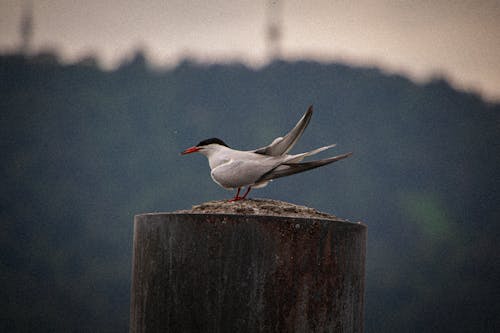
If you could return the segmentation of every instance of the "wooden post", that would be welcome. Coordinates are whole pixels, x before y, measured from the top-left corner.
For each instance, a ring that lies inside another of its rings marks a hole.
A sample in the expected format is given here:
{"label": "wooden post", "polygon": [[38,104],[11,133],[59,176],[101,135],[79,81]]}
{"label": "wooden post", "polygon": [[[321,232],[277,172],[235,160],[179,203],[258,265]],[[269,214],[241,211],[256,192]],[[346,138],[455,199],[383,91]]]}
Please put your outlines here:
{"label": "wooden post", "polygon": [[135,216],[133,268],[132,276],[130,332],[363,332],[364,294],[364,280],[366,229],[364,224],[319,218],[223,214],[155,213]]}

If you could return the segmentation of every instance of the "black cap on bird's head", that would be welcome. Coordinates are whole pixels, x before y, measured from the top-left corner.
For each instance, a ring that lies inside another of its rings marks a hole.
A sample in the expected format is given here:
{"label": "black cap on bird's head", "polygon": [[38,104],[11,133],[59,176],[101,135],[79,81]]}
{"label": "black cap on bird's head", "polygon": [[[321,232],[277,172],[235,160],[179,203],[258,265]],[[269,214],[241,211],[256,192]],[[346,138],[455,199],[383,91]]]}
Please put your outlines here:
{"label": "black cap on bird's head", "polygon": [[209,138],[211,139],[207,139],[200,142],[195,146],[199,147],[204,146],[211,144],[217,144],[228,147],[228,145],[220,139],[218,138]]}
{"label": "black cap on bird's head", "polygon": [[189,148],[180,153],[183,155],[196,152],[202,149],[202,147],[207,146],[211,144],[217,144],[223,146],[228,147],[228,145],[220,139],[216,138],[209,138],[211,139],[207,139],[200,142],[195,146]]}

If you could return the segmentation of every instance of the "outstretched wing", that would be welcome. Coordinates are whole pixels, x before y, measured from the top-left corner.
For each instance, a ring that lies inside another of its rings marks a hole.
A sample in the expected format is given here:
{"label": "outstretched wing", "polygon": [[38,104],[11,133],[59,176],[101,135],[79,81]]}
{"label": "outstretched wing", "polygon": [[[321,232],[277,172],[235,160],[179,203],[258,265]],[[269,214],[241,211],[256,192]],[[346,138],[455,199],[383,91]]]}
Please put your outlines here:
{"label": "outstretched wing", "polygon": [[295,144],[299,139],[307,126],[311,118],[313,111],[312,104],[303,116],[298,122],[294,128],[287,134],[283,137],[279,137],[274,140],[270,145],[252,151],[259,154],[274,156],[285,155]]}
{"label": "outstretched wing", "polygon": [[348,153],[325,159],[312,161],[308,162],[298,163],[286,163],[282,164],[266,173],[262,176],[259,179],[256,183],[264,182],[269,180],[291,175],[303,172],[335,162],[348,157],[352,155],[352,152]]}

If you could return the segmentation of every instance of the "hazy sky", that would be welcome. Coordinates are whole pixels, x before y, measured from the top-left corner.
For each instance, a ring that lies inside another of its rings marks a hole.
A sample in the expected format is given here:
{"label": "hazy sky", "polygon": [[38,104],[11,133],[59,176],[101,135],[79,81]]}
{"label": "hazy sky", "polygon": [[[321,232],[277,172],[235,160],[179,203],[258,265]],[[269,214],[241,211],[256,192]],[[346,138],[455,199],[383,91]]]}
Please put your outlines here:
{"label": "hazy sky", "polygon": [[[500,101],[500,1],[431,1],[333,1],[319,0],[315,1],[281,0],[282,48],[283,57],[288,59],[311,58],[329,61],[342,60],[350,63],[379,66],[390,72],[404,73],[419,81],[436,75],[445,75],[458,87],[481,92],[490,99]],[[60,50],[65,60],[74,60],[89,54],[98,54],[104,66],[112,67],[132,54],[138,47],[146,49],[148,57],[156,64],[174,64],[186,54],[208,61],[240,60],[253,65],[261,65],[267,61],[265,35],[266,11],[269,0],[242,1],[137,0],[129,1],[107,0],[34,0],[34,50],[56,48]],[[20,43],[19,24],[24,1],[0,0],[0,52],[14,50]]]}

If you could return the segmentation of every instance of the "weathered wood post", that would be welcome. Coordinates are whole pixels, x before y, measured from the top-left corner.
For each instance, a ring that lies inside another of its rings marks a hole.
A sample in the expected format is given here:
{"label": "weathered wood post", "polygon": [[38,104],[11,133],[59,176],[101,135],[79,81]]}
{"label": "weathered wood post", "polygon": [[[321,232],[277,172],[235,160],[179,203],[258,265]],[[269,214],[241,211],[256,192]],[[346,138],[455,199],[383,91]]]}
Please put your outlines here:
{"label": "weathered wood post", "polygon": [[247,200],[235,203],[213,202],[183,212],[142,214],[135,217],[133,266],[132,276],[130,332],[363,332],[364,294],[364,280],[366,229],[364,224],[347,222],[307,208],[270,200]]}

